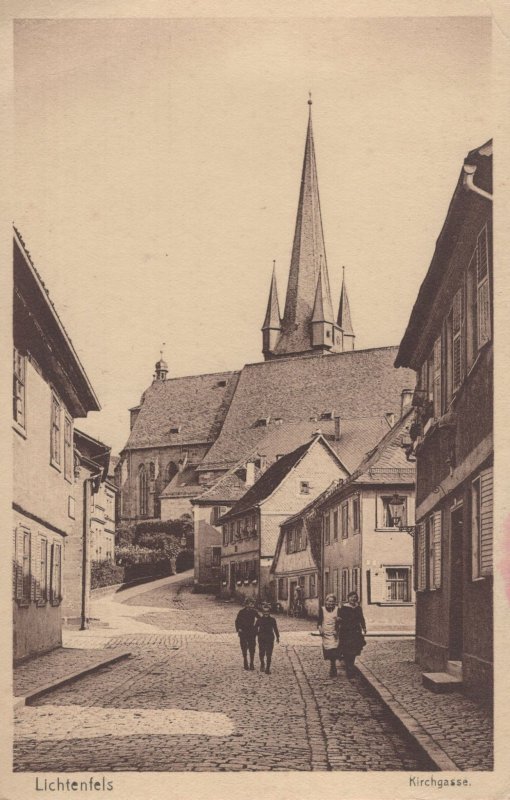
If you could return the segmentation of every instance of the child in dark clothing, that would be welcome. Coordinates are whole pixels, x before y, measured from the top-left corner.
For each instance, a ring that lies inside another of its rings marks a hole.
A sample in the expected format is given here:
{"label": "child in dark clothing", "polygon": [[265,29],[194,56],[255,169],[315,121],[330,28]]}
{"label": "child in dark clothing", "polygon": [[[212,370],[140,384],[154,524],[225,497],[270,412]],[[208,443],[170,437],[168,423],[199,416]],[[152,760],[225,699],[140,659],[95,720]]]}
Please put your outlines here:
{"label": "child in dark clothing", "polygon": [[[244,670],[254,670],[254,658],[256,646],[256,633],[255,624],[260,615],[254,607],[254,601],[250,598],[245,599],[245,607],[239,611],[235,621],[236,630],[239,636],[240,645],[243,656]],[[250,660],[249,666],[247,657],[249,652]]]}
{"label": "child in dark clothing", "polygon": [[265,671],[266,674],[270,674],[270,668],[275,636],[278,643],[279,641],[279,633],[275,618],[270,615],[270,608],[269,604],[262,604],[262,616],[257,619],[255,628],[259,647],[260,667],[261,671]]}

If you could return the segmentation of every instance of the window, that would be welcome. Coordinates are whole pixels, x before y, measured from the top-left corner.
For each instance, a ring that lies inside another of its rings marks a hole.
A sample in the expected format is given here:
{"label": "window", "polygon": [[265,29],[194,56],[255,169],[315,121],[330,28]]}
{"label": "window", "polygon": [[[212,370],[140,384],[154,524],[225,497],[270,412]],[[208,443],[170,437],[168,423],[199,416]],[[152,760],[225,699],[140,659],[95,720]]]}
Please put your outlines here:
{"label": "window", "polygon": [[314,599],[317,595],[317,577],[316,573],[312,573],[309,577],[309,597]]}
{"label": "window", "polygon": [[64,420],[64,476],[68,481],[72,481],[73,456],[72,439],[72,423],[69,416],[65,415]]}
{"label": "window", "polygon": [[53,604],[59,604],[62,598],[61,593],[61,545],[57,544],[52,544],[51,549],[51,563],[50,586],[50,599]]}
{"label": "window", "polygon": [[325,598],[330,592],[331,594],[330,579],[330,575],[329,570],[325,570],[324,575],[324,592]]}
{"label": "window", "polygon": [[145,467],[142,463],[139,468],[138,484],[139,506],[139,512],[140,516],[148,516],[148,498],[149,492],[147,472]]}
{"label": "window", "polygon": [[26,361],[25,356],[21,355],[18,350],[14,347],[13,356],[13,418],[16,423],[24,429],[26,428],[25,409],[25,392],[26,370]]}
{"label": "window", "polygon": [[400,505],[394,503],[394,496],[378,496],[377,503],[377,529],[397,529],[407,525],[407,498],[402,496]]}
{"label": "window", "polygon": [[212,549],[212,566],[215,567],[219,567],[221,563],[221,547],[215,546]]}
{"label": "window", "polygon": [[308,495],[310,492],[310,483],[307,481],[301,481],[300,484],[300,493]]}
{"label": "window", "polygon": [[348,502],[344,502],[341,507],[342,515],[342,538],[347,538],[349,533],[348,528],[349,521],[348,508]]}
{"label": "window", "polygon": [[288,600],[288,579],[284,577],[278,578],[278,600]]}
{"label": "window", "polygon": [[410,602],[411,598],[410,591],[410,569],[406,567],[392,568],[386,568],[386,600],[389,602]]}
{"label": "window", "polygon": [[425,520],[418,524],[415,542],[415,587],[417,591],[433,590],[441,588],[442,570],[442,511],[436,511]]}
{"label": "window", "polygon": [[61,459],[61,444],[60,440],[61,414],[61,406],[56,396],[52,394],[51,405],[51,432],[50,453],[51,463],[60,467]]}
{"label": "window", "polygon": [[217,525],[219,520],[223,514],[225,514],[227,510],[227,507],[223,506],[214,506],[212,510],[212,521],[213,525]]}
{"label": "window", "polygon": [[222,530],[222,538],[223,546],[227,546],[229,542],[229,525],[223,525]]}
{"label": "window", "polygon": [[341,597],[342,602],[346,602],[348,597],[349,589],[349,571],[346,567],[342,571]]}
{"label": "window", "polygon": [[471,514],[472,522],[471,529],[472,551],[472,579],[475,580],[492,575],[493,569],[493,485],[492,467],[482,471],[472,484],[471,507]]}
{"label": "window", "polygon": [[338,602],[339,596],[339,588],[340,590],[339,581],[339,574],[338,569],[334,569],[333,572],[333,581],[332,590],[336,597]]}
{"label": "window", "polygon": [[357,534],[360,530],[360,499],[359,494],[353,497],[352,504],[353,532]]}
{"label": "window", "polygon": [[328,545],[330,544],[330,514],[331,513],[327,512],[324,517],[324,534],[325,544]]}
{"label": "window", "polygon": [[234,535],[235,527],[234,522],[231,522],[229,525],[229,543],[233,543],[234,539]]}
{"label": "window", "polygon": [[334,541],[338,541],[338,509],[334,509],[336,510],[333,513],[333,539]]}
{"label": "window", "polygon": [[40,536],[39,541],[39,569],[38,582],[36,588],[36,596],[39,601],[46,602],[48,598],[48,576],[47,572],[48,562],[48,543],[46,538]]}

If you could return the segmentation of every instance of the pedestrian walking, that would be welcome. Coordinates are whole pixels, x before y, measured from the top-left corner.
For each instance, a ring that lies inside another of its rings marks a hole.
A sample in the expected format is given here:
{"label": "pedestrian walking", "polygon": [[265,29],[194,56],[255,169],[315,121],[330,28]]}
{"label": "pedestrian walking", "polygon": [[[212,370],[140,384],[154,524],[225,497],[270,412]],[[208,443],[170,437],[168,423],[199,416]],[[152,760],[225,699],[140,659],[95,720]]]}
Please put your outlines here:
{"label": "pedestrian walking", "polygon": [[338,614],[339,622],[339,631],[340,649],[343,655],[347,677],[351,678],[354,674],[354,664],[356,656],[360,654],[362,649],[365,645],[366,624],[362,610],[359,604],[359,598],[356,592],[350,592],[348,595],[348,602],[341,607]]}
{"label": "pedestrian walking", "polygon": [[339,657],[338,617],[339,609],[335,595],[329,593],[325,599],[325,604],[319,608],[318,628],[322,638],[323,658],[330,661],[330,669],[329,676],[333,677],[337,676],[337,671],[336,662]]}
{"label": "pedestrian walking", "polygon": [[[246,598],[244,607],[238,612],[235,622],[235,627],[239,637],[240,645],[243,656],[244,670],[254,670],[254,660],[256,645],[256,623],[259,617],[258,613],[254,606],[254,601],[250,598]],[[248,653],[250,660],[248,665]]]}
{"label": "pedestrian walking", "polygon": [[260,670],[265,672],[266,674],[270,674],[270,669],[275,638],[279,643],[279,633],[275,617],[270,616],[270,606],[267,602],[262,605],[262,616],[257,619],[256,624],[256,631],[258,642],[260,662]]}

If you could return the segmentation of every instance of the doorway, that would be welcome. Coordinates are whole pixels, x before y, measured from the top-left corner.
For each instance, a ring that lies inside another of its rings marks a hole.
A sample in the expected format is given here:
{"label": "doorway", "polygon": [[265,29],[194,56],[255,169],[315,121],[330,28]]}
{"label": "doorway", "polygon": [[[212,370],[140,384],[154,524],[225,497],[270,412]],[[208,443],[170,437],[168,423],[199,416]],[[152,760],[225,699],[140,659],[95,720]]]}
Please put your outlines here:
{"label": "doorway", "polygon": [[450,522],[450,556],[451,560],[450,573],[450,602],[449,625],[449,659],[458,661],[462,660],[463,644],[463,529],[464,525],[463,508],[461,504],[451,511]]}

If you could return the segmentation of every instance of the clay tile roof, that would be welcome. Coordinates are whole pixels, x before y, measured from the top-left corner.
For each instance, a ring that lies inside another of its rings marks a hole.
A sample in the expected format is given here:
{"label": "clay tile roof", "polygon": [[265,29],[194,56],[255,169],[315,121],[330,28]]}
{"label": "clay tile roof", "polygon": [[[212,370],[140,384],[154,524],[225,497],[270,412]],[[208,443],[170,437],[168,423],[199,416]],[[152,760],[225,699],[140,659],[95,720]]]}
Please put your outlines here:
{"label": "clay tile roof", "polygon": [[[366,422],[366,437],[371,441],[361,452],[355,438],[363,435],[364,423],[358,424],[356,436],[352,432],[350,452],[343,455],[351,463],[344,466],[354,469],[363,455],[384,433],[379,422],[372,421],[388,412],[400,413],[401,392],[405,388],[414,388],[415,374],[409,370],[395,370],[393,364],[397,350],[396,346],[375,349],[351,351],[339,354],[319,355],[270,360],[266,362],[247,365],[242,370],[219,436],[198,469],[217,468],[228,469],[238,462],[240,453],[249,453],[256,449],[270,430],[277,428],[276,420],[283,420],[282,426],[291,423],[309,423],[311,418],[316,419],[308,429],[308,435],[318,428],[331,435],[335,424],[318,419],[325,410],[333,410],[343,421],[352,418],[371,418],[372,422]],[[270,419],[268,427],[256,425],[261,418]],[[349,441],[346,426],[344,445]],[[378,435],[374,436],[374,426],[378,427]],[[280,453],[290,452],[282,446]]]}
{"label": "clay tile roof", "polygon": [[229,406],[239,378],[239,372],[225,372],[176,378],[163,381],[155,381],[144,393],[141,408],[126,445],[129,448],[152,447],[214,441],[218,435]]}

